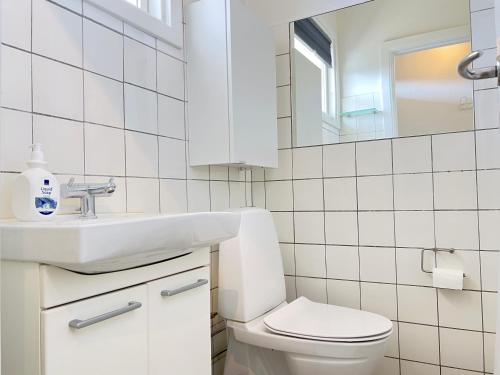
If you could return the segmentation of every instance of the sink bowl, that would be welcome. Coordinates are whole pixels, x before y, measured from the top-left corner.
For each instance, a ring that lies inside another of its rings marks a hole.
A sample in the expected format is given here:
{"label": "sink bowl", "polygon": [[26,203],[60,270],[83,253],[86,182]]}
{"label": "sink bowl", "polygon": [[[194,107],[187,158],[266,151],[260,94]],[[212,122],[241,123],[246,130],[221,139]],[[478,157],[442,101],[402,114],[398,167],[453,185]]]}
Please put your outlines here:
{"label": "sink bowl", "polygon": [[9,220],[0,221],[1,259],[8,260],[34,262],[48,264],[78,272],[91,274],[116,271],[153,263],[183,255],[192,251],[196,248],[212,245],[237,235],[241,216],[236,212],[202,212],[196,213],[169,215],[140,215],[134,214],[112,215],[101,215],[98,219],[86,220],[73,215],[60,215],[52,222],[32,223]]}

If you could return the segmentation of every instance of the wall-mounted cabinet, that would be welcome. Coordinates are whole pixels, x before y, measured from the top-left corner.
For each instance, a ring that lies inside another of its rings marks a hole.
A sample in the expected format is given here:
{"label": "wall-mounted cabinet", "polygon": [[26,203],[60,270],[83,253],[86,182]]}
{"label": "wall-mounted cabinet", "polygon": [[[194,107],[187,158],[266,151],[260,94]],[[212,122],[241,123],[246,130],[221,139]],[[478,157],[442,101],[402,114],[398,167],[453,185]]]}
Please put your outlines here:
{"label": "wall-mounted cabinet", "polygon": [[188,109],[190,162],[193,166],[214,164],[271,167],[277,167],[276,81],[274,39],[271,31],[239,0],[199,0],[189,4],[186,10],[186,30]]}

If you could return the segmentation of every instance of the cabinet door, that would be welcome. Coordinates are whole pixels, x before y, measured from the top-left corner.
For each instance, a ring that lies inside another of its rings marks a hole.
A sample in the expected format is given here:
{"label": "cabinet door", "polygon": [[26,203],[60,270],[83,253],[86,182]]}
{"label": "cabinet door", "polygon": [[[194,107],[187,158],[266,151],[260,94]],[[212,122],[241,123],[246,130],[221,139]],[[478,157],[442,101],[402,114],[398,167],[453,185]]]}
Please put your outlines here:
{"label": "cabinet door", "polygon": [[149,304],[149,375],[210,375],[211,371],[210,316],[210,306],[209,273],[208,267],[205,267],[155,281],[148,284]]}
{"label": "cabinet door", "polygon": [[112,374],[129,375],[140,375],[147,374],[147,289],[146,284],[55,308],[41,312],[42,332],[42,366],[44,375],[108,375]]}

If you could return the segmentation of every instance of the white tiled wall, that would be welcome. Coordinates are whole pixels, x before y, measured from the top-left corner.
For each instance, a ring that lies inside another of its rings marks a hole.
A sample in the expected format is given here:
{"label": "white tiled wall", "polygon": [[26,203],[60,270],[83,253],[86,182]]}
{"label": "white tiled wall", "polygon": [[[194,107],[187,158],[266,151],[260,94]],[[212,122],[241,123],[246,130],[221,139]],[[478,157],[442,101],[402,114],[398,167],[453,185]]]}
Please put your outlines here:
{"label": "white tiled wall", "polygon": [[[0,218],[10,217],[10,187],[17,174],[26,168],[25,162],[29,155],[28,146],[35,141],[43,143],[50,170],[64,183],[74,176],[79,181],[102,181],[114,176],[118,189],[112,198],[97,199],[98,213],[115,212],[179,213],[189,211],[216,210],[251,205],[250,173],[227,167],[207,167],[189,168],[187,161],[185,67],[184,52],[173,52],[171,47],[78,0],[2,0],[1,7],[3,40],[2,47],[0,149]],[[215,317],[214,322],[214,356],[222,353],[221,322]],[[74,212],[80,202],[74,200],[64,202],[63,212]],[[212,293],[215,302],[217,287],[217,272],[213,271]],[[212,258],[217,261],[217,251]]]}
{"label": "white tiled wall", "polygon": [[[494,82],[475,83],[475,131],[310,147],[292,148],[289,86],[281,84],[277,92],[281,102],[279,169],[253,172],[253,202],[272,211],[279,234],[285,267],[288,300],[303,295],[317,301],[357,308],[382,314],[394,321],[395,334],[377,375],[451,375],[492,373],[496,307],[497,257],[500,246],[497,224],[500,219],[500,134],[498,130],[497,92]],[[487,53],[478,66],[493,65],[496,57],[493,21],[493,1],[471,0],[474,49],[485,49]],[[456,254],[439,254],[435,260],[430,255],[425,260],[427,269],[437,266],[465,269],[465,291],[438,290],[432,287],[432,277],[420,271],[420,247],[457,248]],[[279,78],[290,74],[279,69],[290,69],[284,61],[288,55],[288,26],[284,25],[276,30],[278,50],[277,63]]]}

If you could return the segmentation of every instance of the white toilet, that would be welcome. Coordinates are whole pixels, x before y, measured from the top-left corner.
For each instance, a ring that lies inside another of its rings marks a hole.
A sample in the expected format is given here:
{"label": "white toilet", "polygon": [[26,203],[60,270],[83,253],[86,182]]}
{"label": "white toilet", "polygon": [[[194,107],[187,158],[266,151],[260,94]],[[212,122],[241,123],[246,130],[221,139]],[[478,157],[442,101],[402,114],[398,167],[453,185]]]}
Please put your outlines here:
{"label": "white toilet", "polygon": [[241,210],[241,224],[238,237],[221,243],[219,257],[219,314],[226,320],[229,340],[224,375],[370,375],[383,357],[389,339],[392,333],[392,322],[379,315],[352,309],[312,302],[302,296],[288,305],[285,301],[285,281],[279,245],[271,214],[267,210],[253,208]]}

